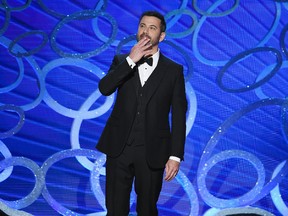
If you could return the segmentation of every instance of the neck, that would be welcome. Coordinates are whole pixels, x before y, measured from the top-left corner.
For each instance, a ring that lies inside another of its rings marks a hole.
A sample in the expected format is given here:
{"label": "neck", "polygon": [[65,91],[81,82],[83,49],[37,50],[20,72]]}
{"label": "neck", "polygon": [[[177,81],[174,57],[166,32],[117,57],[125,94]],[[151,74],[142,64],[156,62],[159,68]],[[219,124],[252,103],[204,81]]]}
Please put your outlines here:
{"label": "neck", "polygon": [[158,52],[158,46],[156,46],[152,48],[152,55],[153,55]]}

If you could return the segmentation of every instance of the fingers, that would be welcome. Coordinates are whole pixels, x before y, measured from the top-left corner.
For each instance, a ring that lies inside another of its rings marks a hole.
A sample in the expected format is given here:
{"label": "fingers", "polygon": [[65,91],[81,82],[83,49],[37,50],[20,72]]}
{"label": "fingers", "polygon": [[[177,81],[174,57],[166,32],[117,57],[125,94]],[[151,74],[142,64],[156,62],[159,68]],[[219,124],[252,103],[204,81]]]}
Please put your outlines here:
{"label": "fingers", "polygon": [[163,178],[167,181],[170,181],[175,178],[178,173],[180,164],[179,162],[171,160],[167,160],[169,161],[166,163],[165,171],[166,175],[165,173],[165,178]]}
{"label": "fingers", "polygon": [[152,43],[150,42],[150,38],[146,37],[143,37],[131,50],[129,55],[132,60],[136,63],[137,62],[144,56],[148,56],[152,54]]}
{"label": "fingers", "polygon": [[175,178],[178,172],[177,170],[173,171],[171,170],[170,172],[166,172],[165,178],[163,178],[167,181],[171,181],[174,177]]}
{"label": "fingers", "polygon": [[166,172],[165,178],[163,178],[167,181],[170,181],[176,177],[178,172],[179,171],[172,171],[170,172]]}
{"label": "fingers", "polygon": [[150,38],[146,37],[143,38],[139,41],[137,45],[139,46],[139,48],[142,52],[144,54],[146,50],[146,53],[150,51],[152,48],[152,44],[150,40]]}
{"label": "fingers", "polygon": [[138,45],[142,47],[149,46],[151,46],[151,43],[148,42],[150,42],[150,38],[146,37],[143,37],[143,38],[139,40]]}

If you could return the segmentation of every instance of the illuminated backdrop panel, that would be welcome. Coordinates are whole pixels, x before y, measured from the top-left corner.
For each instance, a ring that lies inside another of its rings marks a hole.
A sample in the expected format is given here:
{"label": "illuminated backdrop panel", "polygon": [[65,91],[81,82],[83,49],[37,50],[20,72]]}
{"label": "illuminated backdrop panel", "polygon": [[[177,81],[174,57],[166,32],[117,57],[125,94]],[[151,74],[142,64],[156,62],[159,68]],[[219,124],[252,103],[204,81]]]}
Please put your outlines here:
{"label": "illuminated backdrop panel", "polygon": [[[98,82],[105,75],[115,54],[129,52],[135,41],[139,16],[146,10],[157,10],[165,15],[167,22],[167,38],[159,45],[162,52],[184,66],[188,104],[186,154],[177,178],[171,182],[165,182],[159,201],[159,213],[166,216],[229,215],[245,213],[260,215],[288,215],[288,163],[288,124],[287,109],[288,81],[287,77],[288,37],[288,3],[284,0],[260,0],[168,1],[72,0],[1,0],[0,5],[0,197],[0,210],[8,215],[105,215],[105,156],[94,149],[113,105],[115,96],[103,97],[98,90]],[[135,195],[133,191],[131,198],[131,214],[135,214]]]}

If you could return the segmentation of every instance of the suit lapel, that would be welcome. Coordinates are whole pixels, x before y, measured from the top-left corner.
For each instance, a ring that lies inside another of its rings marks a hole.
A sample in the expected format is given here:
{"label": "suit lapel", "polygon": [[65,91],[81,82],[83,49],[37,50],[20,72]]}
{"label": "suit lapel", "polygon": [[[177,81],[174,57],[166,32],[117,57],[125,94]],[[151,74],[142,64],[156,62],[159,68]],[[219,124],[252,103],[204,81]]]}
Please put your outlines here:
{"label": "suit lapel", "polygon": [[133,82],[136,96],[138,95],[138,91],[141,86],[140,78],[139,73],[138,67],[136,67],[136,70],[133,77]]}
{"label": "suit lapel", "polygon": [[144,86],[145,86],[147,92],[146,96],[146,100],[147,104],[148,102],[152,96],[159,86],[161,81],[163,78],[164,77],[167,65],[165,59],[165,58],[161,53],[159,59],[157,66],[147,81]]}

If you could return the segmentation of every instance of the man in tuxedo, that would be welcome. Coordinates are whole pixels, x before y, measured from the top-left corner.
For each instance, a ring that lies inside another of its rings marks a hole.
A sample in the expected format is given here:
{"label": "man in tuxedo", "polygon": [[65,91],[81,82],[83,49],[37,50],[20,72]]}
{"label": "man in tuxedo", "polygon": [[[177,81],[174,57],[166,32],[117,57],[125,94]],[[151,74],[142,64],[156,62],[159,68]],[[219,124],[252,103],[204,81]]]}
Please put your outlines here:
{"label": "man in tuxedo", "polygon": [[[186,132],[186,117],[187,103],[185,91],[185,83],[183,73],[183,66],[176,63],[164,56],[160,51],[158,45],[165,37],[166,24],[164,18],[160,13],[153,11],[147,11],[141,15],[138,27],[137,44],[133,46],[129,54],[123,55],[116,55],[106,76],[99,81],[99,89],[103,95],[107,96],[117,91],[117,97],[112,111],[97,145],[97,149],[107,155],[106,168],[106,204],[108,216],[128,216],[130,209],[130,196],[133,180],[137,197],[137,204],[136,209],[138,216],[158,216],[157,203],[162,186],[163,176],[165,171],[164,179],[170,182],[177,174],[182,159],[183,161]],[[171,111],[171,119],[168,118]]]}

